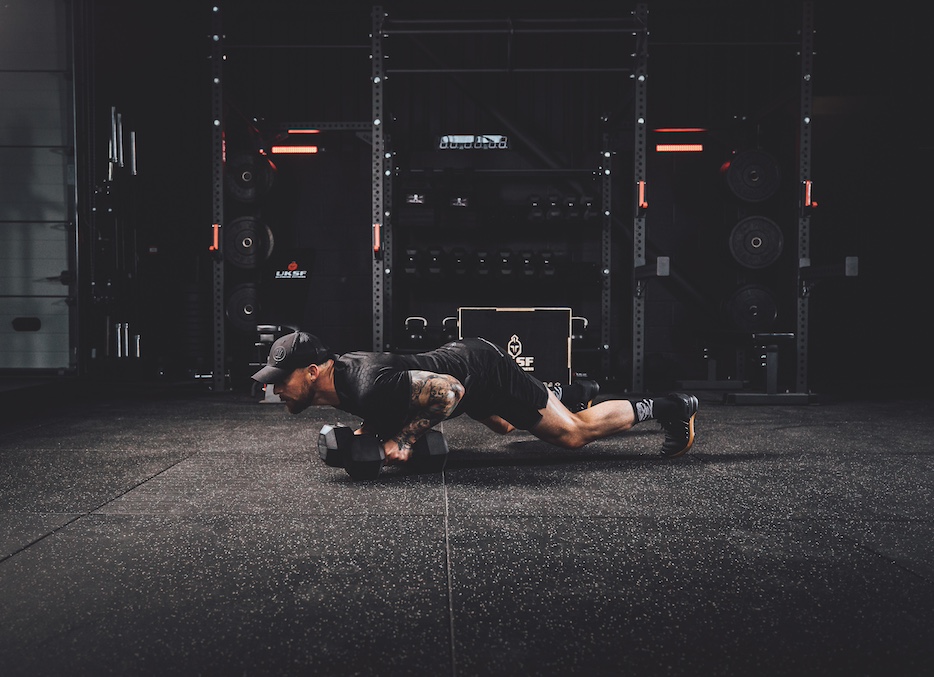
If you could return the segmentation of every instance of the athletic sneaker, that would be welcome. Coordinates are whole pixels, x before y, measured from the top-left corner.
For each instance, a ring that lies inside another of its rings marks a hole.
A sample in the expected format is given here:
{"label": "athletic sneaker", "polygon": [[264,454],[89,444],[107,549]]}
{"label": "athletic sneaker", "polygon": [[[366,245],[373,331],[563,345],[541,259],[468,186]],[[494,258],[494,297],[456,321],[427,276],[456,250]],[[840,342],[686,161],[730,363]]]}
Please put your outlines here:
{"label": "athletic sneaker", "polygon": [[571,411],[578,412],[582,411],[591,407],[600,390],[599,384],[595,380],[577,380],[573,383],[581,385],[583,393],[575,408],[571,408]]}
{"label": "athletic sneaker", "polygon": [[599,385],[596,381],[590,380],[579,380],[565,386],[557,385],[558,384],[547,385],[547,388],[554,393],[565,407],[574,414],[591,407],[600,389]]}
{"label": "athletic sneaker", "polygon": [[671,393],[668,398],[676,401],[681,417],[669,420],[658,420],[665,433],[665,440],[662,447],[662,454],[666,457],[671,458],[678,457],[686,453],[692,446],[695,440],[694,421],[698,407],[698,399],[692,395],[677,393]]}
{"label": "athletic sneaker", "polygon": [[600,393],[600,383],[586,379],[582,381],[576,381],[584,387],[584,397],[582,398],[580,410],[589,409],[593,406],[593,402]]}

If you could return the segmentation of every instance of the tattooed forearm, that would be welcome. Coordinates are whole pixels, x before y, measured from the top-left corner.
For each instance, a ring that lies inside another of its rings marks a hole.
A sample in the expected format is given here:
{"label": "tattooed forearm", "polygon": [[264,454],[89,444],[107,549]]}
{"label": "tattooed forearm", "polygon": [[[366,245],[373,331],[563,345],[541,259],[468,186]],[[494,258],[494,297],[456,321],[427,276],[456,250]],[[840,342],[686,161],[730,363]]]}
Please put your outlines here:
{"label": "tattooed forearm", "polygon": [[411,384],[410,416],[398,434],[392,437],[397,442],[400,448],[410,448],[423,433],[449,416],[454,410],[464,394],[464,387],[457,379],[449,375],[420,371],[411,371]]}

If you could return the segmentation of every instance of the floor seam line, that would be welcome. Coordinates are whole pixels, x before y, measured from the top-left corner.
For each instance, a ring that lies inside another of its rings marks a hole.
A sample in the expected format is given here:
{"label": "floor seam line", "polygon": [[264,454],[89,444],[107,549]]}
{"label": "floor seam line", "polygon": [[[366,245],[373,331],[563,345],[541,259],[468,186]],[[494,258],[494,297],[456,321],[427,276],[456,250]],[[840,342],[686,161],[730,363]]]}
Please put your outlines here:
{"label": "floor seam line", "polygon": [[87,517],[99,511],[106,506],[124,496],[130,492],[164,473],[181,463],[191,458],[199,452],[196,452],[188,456],[175,462],[151,476],[140,481],[116,495],[105,501],[93,509],[77,515],[63,524],[56,527],[7,555],[0,557],[0,564],[1,564],[78,521]]}
{"label": "floor seam line", "polygon": [[457,668],[455,642],[455,627],[453,597],[453,582],[452,561],[450,541],[448,493],[446,479],[442,470],[443,511],[445,556],[448,601],[451,668],[452,677],[457,677]]}
{"label": "floor seam line", "polygon": [[908,574],[928,583],[934,582],[930,577],[922,573],[911,568],[909,565],[903,564],[901,560],[881,552],[857,539],[843,534],[845,535],[841,535],[842,540],[847,541],[857,548],[866,552],[878,559],[884,560],[887,564],[891,565]]}

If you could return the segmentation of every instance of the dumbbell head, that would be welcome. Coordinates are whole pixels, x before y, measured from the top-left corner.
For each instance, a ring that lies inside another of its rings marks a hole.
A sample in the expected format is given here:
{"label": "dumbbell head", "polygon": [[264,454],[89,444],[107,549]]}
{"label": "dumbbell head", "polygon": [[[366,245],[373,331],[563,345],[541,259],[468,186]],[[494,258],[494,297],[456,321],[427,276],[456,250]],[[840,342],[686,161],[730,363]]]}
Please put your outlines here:
{"label": "dumbbell head", "polygon": [[446,440],[441,432],[436,430],[428,430],[413,446],[409,464],[418,472],[441,472],[445,466],[449,450]]}
{"label": "dumbbell head", "polygon": [[374,479],[378,477],[385,460],[385,454],[381,444],[377,438],[371,435],[356,435],[350,427],[338,425],[324,425],[319,432],[318,441],[318,452],[320,457],[328,466],[344,468],[349,475],[355,479]]}
{"label": "dumbbell head", "polygon": [[350,438],[353,437],[353,432],[349,427],[341,426],[324,425],[319,431],[318,440],[318,450],[319,456],[329,467],[345,467],[350,445]]}
{"label": "dumbbell head", "polygon": [[344,467],[347,473],[354,479],[374,479],[378,478],[385,461],[385,453],[381,442],[373,435],[351,435],[348,453]]}

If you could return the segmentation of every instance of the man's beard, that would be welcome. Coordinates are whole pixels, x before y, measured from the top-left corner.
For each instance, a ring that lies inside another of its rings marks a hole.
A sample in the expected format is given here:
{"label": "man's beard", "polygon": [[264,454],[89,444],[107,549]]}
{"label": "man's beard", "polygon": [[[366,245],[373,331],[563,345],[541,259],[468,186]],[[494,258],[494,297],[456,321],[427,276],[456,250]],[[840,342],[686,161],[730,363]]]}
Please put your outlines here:
{"label": "man's beard", "polygon": [[311,403],[306,400],[286,400],[286,407],[290,414],[297,414],[305,410]]}

